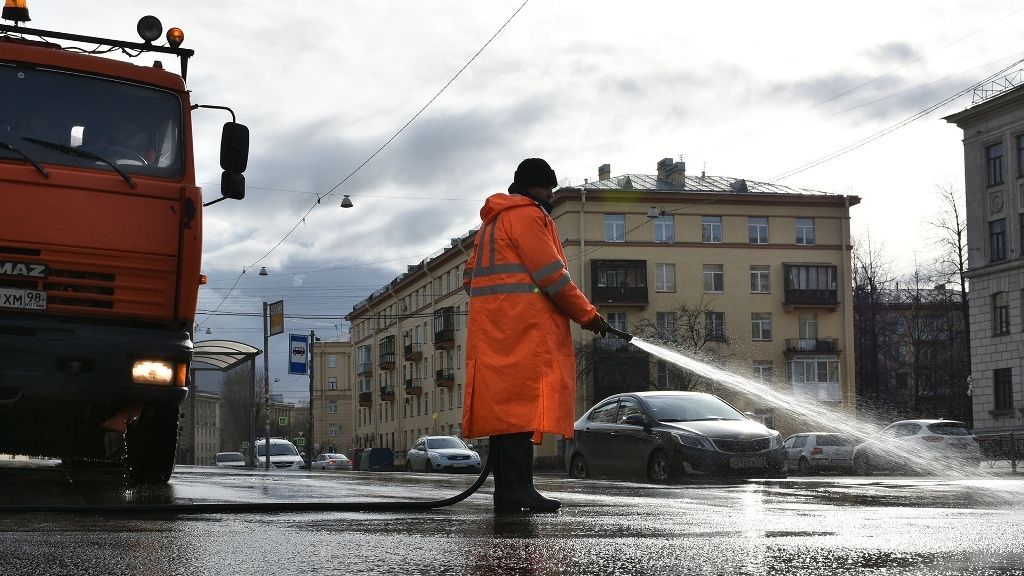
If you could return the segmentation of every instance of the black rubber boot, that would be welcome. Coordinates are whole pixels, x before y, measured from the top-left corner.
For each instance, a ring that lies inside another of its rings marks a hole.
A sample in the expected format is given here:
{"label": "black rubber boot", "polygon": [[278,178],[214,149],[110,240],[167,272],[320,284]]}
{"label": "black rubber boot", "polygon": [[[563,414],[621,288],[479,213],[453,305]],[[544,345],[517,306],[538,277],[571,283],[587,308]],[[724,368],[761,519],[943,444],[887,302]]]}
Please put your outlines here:
{"label": "black rubber boot", "polygon": [[532,440],[532,433],[501,435],[499,451],[502,490],[501,503],[501,511],[512,512],[528,509],[533,512],[556,512],[560,506],[560,501],[542,496],[533,486],[533,464],[534,448]]}
{"label": "black rubber boot", "polygon": [[492,464],[492,474],[494,483],[493,498],[495,512],[504,512],[504,506],[503,502],[504,496],[500,452],[501,436],[490,436],[487,458]]}

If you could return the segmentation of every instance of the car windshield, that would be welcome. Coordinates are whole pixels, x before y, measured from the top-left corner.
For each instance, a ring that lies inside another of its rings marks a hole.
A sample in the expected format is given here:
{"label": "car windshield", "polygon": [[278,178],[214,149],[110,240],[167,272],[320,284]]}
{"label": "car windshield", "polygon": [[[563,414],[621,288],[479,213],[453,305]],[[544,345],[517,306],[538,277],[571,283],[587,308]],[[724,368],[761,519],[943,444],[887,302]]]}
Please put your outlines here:
{"label": "car windshield", "polygon": [[459,439],[452,437],[443,437],[439,438],[429,438],[426,443],[428,449],[466,449],[465,444]]}
{"label": "car windshield", "polygon": [[[168,91],[77,74],[0,64],[0,85],[4,86],[4,106],[0,108],[0,139],[36,162],[108,171],[115,165],[123,172],[169,178],[179,177],[182,172],[182,104],[178,96]],[[0,158],[21,157],[16,151],[4,146],[0,148]]]}
{"label": "car windshield", "polygon": [[[271,443],[271,456],[287,456],[298,455],[298,452],[294,445],[287,443]],[[257,445],[257,455],[262,457],[265,453],[265,444]]]}
{"label": "car windshield", "polygon": [[966,424],[958,422],[941,422],[939,423],[934,423],[927,426],[929,431],[936,434],[951,436],[969,436],[973,434],[970,429]]}
{"label": "car windshield", "polygon": [[746,420],[745,416],[716,396],[701,394],[687,394],[685,395],[661,395],[645,397],[655,419],[664,422],[682,422],[706,420]]}

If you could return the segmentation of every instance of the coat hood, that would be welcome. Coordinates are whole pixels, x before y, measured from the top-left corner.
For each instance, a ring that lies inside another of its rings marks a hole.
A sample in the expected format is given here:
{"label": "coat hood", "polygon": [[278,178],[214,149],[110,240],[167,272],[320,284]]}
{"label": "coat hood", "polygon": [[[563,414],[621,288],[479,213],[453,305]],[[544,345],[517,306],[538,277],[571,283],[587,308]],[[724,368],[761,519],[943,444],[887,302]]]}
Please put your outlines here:
{"label": "coat hood", "polygon": [[537,202],[531,198],[522,195],[498,193],[487,198],[484,205],[480,211],[481,220],[485,223],[491,223],[502,212],[511,208],[526,206],[539,206]]}

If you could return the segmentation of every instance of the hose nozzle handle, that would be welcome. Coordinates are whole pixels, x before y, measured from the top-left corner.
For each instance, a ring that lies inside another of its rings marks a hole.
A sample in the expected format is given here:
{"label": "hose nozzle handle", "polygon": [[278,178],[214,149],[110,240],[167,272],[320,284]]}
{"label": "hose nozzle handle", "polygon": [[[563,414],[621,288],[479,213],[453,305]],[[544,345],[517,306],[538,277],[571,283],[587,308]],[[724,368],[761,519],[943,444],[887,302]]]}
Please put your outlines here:
{"label": "hose nozzle handle", "polygon": [[616,329],[610,326],[606,327],[606,332],[614,335],[623,340],[627,342],[632,341],[633,335],[621,330]]}

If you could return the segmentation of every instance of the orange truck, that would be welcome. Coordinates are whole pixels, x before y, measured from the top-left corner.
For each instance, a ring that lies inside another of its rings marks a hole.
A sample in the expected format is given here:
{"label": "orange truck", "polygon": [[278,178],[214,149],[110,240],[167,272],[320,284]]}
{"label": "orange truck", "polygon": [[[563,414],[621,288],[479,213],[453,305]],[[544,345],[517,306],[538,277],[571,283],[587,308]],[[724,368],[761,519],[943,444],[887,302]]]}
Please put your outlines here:
{"label": "orange truck", "polygon": [[[201,272],[202,195],[196,184],[191,113],[198,108],[224,108],[191,104],[185,81],[191,51],[180,47],[184,35],[177,27],[168,30],[166,46],[153,44],[163,32],[159,20],[149,15],[138,21],[139,43],[27,28],[28,10],[23,0],[6,0],[0,32],[0,452],[55,457],[66,461],[112,461],[122,463],[130,480],[140,483],[165,483],[173,472],[179,428],[179,407],[186,396]],[[221,134],[222,198],[242,199],[248,150],[248,128],[234,122],[234,113]],[[180,60],[181,74],[166,70],[156,56]],[[135,57],[131,63],[102,54],[113,51]]]}

